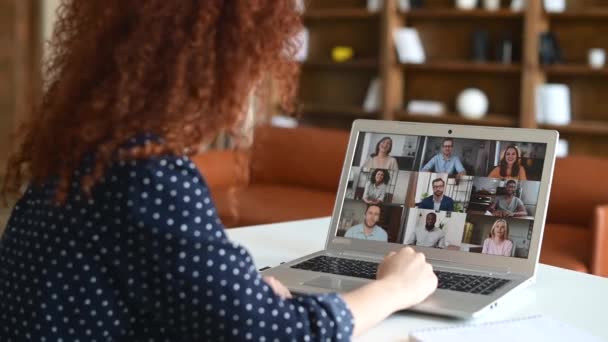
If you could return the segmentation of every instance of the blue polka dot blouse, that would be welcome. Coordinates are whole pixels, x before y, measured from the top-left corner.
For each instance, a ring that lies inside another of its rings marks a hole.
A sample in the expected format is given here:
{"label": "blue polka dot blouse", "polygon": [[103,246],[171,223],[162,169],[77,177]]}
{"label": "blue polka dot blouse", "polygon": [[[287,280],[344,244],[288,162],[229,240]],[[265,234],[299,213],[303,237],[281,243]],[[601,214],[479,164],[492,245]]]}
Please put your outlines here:
{"label": "blue polka dot blouse", "polygon": [[78,171],[68,199],[61,207],[47,201],[53,190],[51,186],[30,187],[14,209],[0,244],[0,341],[188,341],[201,340],[268,341],[349,340],[352,333],[353,319],[343,300],[336,294],[303,296],[282,301],[262,279],[246,250],[228,240],[218,217],[205,182],[192,162],[187,157],[159,157],[119,163],[111,167],[89,197],[79,195]]}

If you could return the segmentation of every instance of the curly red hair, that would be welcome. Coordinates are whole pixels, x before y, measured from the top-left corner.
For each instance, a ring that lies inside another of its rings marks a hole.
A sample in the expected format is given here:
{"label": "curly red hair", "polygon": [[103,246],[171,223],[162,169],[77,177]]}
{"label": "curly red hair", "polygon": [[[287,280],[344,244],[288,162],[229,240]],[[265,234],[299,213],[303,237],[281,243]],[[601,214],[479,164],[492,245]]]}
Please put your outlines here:
{"label": "curly red hair", "polygon": [[297,49],[293,37],[301,30],[302,24],[293,0],[142,0],[63,1],[58,11],[58,19],[50,46],[53,54],[45,65],[45,90],[40,107],[26,124],[18,149],[9,160],[3,193],[16,192],[24,182],[42,183],[54,177],[58,177],[57,197],[61,200],[65,198],[74,171],[85,154],[92,153],[96,157],[93,171],[82,180],[84,192],[88,192],[116,157],[119,146],[133,136],[145,132],[155,134],[163,139],[163,145],[152,144],[120,152],[120,158],[138,158],[167,153],[192,155],[202,142],[211,140],[221,131],[230,130],[238,124],[248,103],[248,97],[266,73],[275,80],[282,94],[283,104],[292,109],[291,100],[295,94],[298,68],[292,57]]}

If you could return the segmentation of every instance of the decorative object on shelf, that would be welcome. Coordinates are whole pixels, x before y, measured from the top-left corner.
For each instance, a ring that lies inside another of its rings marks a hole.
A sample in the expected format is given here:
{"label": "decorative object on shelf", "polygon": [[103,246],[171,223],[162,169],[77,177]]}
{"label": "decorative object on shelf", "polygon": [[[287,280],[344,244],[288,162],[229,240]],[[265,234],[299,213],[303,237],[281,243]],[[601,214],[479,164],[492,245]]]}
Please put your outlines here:
{"label": "decorative object on shelf", "polygon": [[308,56],[309,44],[309,32],[307,28],[303,28],[294,38],[297,45],[297,50],[295,56],[295,60],[299,62],[305,62]]}
{"label": "decorative object on shelf", "polygon": [[[412,9],[421,8],[424,6],[424,0],[409,0],[410,6]],[[405,0],[401,0],[399,1],[403,1]]]}
{"label": "decorative object on shelf", "polygon": [[380,78],[376,77],[370,82],[363,105],[363,109],[367,112],[377,111],[381,109],[381,85]]}
{"label": "decorative object on shelf", "polygon": [[565,11],[566,7],[566,0],[543,0],[544,8],[547,13],[560,13]]}
{"label": "decorative object on shelf", "polygon": [[569,148],[569,144],[567,140],[565,139],[559,139],[556,146],[556,157],[563,158],[568,156]]}
{"label": "decorative object on shelf", "polygon": [[476,62],[486,62],[488,59],[488,32],[483,30],[477,30],[473,32],[473,60]]}
{"label": "decorative object on shelf", "polygon": [[415,28],[406,27],[394,30],[393,35],[399,59],[401,63],[409,63],[420,64],[425,62],[426,57],[418,32]]}
{"label": "decorative object on shelf", "polygon": [[367,0],[367,10],[370,12],[374,13],[379,12],[382,8],[384,4],[384,0]]}
{"label": "decorative object on shelf", "polygon": [[400,12],[406,12],[411,9],[411,4],[410,0],[398,0],[397,3],[397,7]]}
{"label": "decorative object on shelf", "polygon": [[475,88],[467,88],[460,93],[457,98],[456,105],[458,112],[464,117],[470,119],[479,119],[486,115],[488,110],[489,104],[488,98],[484,92],[479,89]]}
{"label": "decorative object on shelf", "polygon": [[604,65],[606,60],[606,52],[604,49],[600,48],[593,48],[588,50],[588,63],[590,67],[596,69],[600,69],[605,66]]}
{"label": "decorative object on shelf", "polygon": [[510,64],[513,60],[513,43],[510,34],[506,33],[498,44],[497,55],[498,62],[505,64]]}
{"label": "decorative object on shelf", "polygon": [[511,3],[510,9],[513,11],[523,11],[526,5],[526,0],[512,0]]}
{"label": "decorative object on shelf", "polygon": [[348,46],[336,46],[332,48],[331,52],[332,60],[336,62],[345,62],[352,59],[354,56],[354,50],[352,47]]}
{"label": "decorative object on shelf", "polygon": [[538,86],[536,92],[536,118],[538,123],[543,123],[557,125],[566,125],[570,123],[571,119],[570,94],[570,90],[568,86],[564,84],[553,84],[549,83]]}
{"label": "decorative object on shelf", "polygon": [[476,8],[478,4],[478,0],[455,0],[455,4],[457,9],[464,10],[471,10]]}
{"label": "decorative object on shelf", "polygon": [[483,0],[483,7],[485,10],[492,11],[496,11],[500,9],[500,4],[501,0]]}
{"label": "decorative object on shelf", "polygon": [[561,51],[559,45],[555,36],[552,32],[544,32],[540,34],[540,43],[539,50],[540,60],[541,64],[549,65],[563,62]]}
{"label": "decorative object on shelf", "polygon": [[306,8],[305,4],[305,0],[295,0],[295,8],[298,13],[304,13]]}
{"label": "decorative object on shelf", "polygon": [[409,114],[416,114],[434,116],[440,116],[445,114],[445,105],[439,101],[417,100],[410,100],[407,105],[406,109]]}

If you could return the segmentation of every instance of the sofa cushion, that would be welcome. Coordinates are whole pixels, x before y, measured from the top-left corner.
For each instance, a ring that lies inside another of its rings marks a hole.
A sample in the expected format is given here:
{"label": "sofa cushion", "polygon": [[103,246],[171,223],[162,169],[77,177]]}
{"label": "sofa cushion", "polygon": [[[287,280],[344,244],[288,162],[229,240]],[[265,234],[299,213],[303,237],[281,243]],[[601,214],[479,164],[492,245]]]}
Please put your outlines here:
{"label": "sofa cushion", "polygon": [[266,126],[256,127],[250,162],[250,183],[265,184],[286,184],[292,186],[308,187],[322,191],[335,192],[338,186],[349,136],[348,132],[336,130],[307,127],[298,127],[294,129],[289,129]]}
{"label": "sofa cushion", "polygon": [[303,187],[280,185],[252,184],[245,188],[236,188],[231,192],[224,191],[211,193],[223,223],[227,227],[234,227],[286,221],[326,216],[331,215],[335,200],[335,193],[308,189]]}
{"label": "sofa cushion", "polygon": [[541,251],[540,262],[555,266],[583,272],[589,272],[590,266],[590,255],[589,246],[591,245],[592,235],[591,231],[583,227],[561,224],[547,224],[545,229]]}
{"label": "sofa cushion", "polygon": [[549,202],[547,222],[574,225],[586,229],[591,226],[594,214],[594,210],[597,205],[608,204],[608,183],[605,179],[605,171],[608,167],[608,160],[585,156],[571,156],[556,160],[555,169]]}

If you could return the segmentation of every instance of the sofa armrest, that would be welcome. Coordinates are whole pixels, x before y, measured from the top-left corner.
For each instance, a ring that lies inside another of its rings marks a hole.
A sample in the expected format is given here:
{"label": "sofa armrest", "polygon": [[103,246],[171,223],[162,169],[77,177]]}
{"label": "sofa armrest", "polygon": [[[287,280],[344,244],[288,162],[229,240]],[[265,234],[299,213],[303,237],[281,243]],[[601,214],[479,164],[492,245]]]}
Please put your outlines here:
{"label": "sofa armrest", "polygon": [[190,157],[191,159],[203,176],[208,185],[212,190],[219,189],[227,189],[237,187],[246,187],[249,183],[249,152],[241,150],[213,150]]}
{"label": "sofa armrest", "polygon": [[608,205],[600,205],[595,208],[592,230],[593,228],[593,234],[591,262],[591,272],[596,275],[608,277]]}

